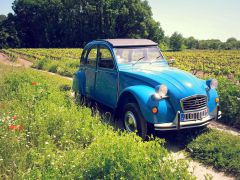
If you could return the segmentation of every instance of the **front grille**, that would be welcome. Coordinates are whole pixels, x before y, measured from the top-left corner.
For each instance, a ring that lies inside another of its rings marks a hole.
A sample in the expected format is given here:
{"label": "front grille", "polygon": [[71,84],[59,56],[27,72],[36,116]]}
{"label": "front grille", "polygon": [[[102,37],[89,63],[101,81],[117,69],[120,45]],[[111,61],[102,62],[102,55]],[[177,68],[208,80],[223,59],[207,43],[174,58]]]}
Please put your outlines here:
{"label": "front grille", "polygon": [[181,120],[187,121],[200,120],[208,116],[208,110],[206,109],[203,110],[195,112],[189,112],[181,114],[182,118],[181,116]]}
{"label": "front grille", "polygon": [[185,98],[181,100],[181,104],[184,111],[200,110],[201,109],[207,108],[207,97],[202,95],[196,95],[198,96],[193,96]]}

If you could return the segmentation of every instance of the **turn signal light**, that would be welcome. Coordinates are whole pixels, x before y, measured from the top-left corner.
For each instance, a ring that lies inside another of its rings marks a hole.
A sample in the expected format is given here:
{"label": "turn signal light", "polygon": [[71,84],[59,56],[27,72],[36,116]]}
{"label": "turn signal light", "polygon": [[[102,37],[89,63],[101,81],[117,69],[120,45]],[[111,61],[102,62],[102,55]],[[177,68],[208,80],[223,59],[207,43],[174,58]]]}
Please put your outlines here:
{"label": "turn signal light", "polygon": [[157,107],[153,107],[152,109],[152,113],[155,114],[159,113],[158,112],[158,108]]}

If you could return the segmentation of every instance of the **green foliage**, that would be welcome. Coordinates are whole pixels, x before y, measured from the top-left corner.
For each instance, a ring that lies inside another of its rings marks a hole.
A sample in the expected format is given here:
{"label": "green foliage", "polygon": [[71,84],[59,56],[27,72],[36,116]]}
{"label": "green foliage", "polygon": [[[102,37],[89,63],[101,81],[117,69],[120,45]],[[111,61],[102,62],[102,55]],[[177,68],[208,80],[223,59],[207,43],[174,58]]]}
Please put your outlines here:
{"label": "green foliage", "polygon": [[11,14],[9,14],[6,20],[4,17],[1,17],[0,26],[0,49],[4,48],[15,47],[19,47],[20,43],[20,41],[18,37],[18,34],[15,27],[16,22],[15,21],[15,17]]}
{"label": "green foliage", "polygon": [[[239,51],[195,51],[173,52],[165,52],[164,55],[166,55],[167,59],[171,57],[176,60],[175,66],[179,68],[190,72],[200,77],[206,79],[215,77],[220,80],[219,86],[218,90],[220,97],[221,110],[223,111],[223,118],[219,120],[231,126],[235,127],[240,128],[239,111],[240,105],[240,101],[238,100],[240,97],[239,91],[240,69],[239,63],[240,59],[240,55]],[[7,54],[14,59],[19,56],[28,60],[34,63],[32,67],[45,70],[65,76],[72,77],[79,67],[79,60],[81,55],[82,49],[6,49],[2,50]],[[167,38],[165,38],[165,42],[169,42]],[[163,42],[161,46],[165,46]]]}
{"label": "green foliage", "polygon": [[[166,149],[163,148],[163,141],[159,139],[153,140],[148,142],[144,142],[134,134],[128,134],[120,132],[116,132],[109,126],[102,124],[98,115],[92,117],[90,108],[76,106],[71,98],[69,89],[71,82],[62,78],[45,74],[31,70],[12,68],[0,65],[0,121],[5,124],[0,123],[0,179],[84,179],[88,178],[93,179],[155,179],[194,179],[188,172],[186,162],[173,160],[169,155]],[[21,124],[22,129],[18,128],[13,129],[9,128],[10,124],[6,124],[5,120],[7,116],[11,117],[14,116],[16,126]]]}
{"label": "green foliage", "polygon": [[18,33],[18,37],[21,42],[21,47],[29,47],[33,48],[42,47],[83,47],[88,42],[94,39],[117,38],[148,38],[158,42],[160,42],[164,36],[164,33],[160,26],[160,24],[153,19],[151,9],[147,1],[137,0],[122,1],[114,0],[109,0],[89,1],[85,0],[77,1],[78,0],[66,1],[57,0],[51,1],[45,0],[41,1],[37,0],[15,0],[13,6],[15,27]]}
{"label": "green foliage", "polygon": [[175,34],[174,32],[170,38],[170,49],[174,51],[179,51],[183,49],[183,40],[184,40],[182,35],[177,33],[176,31]]}
{"label": "green foliage", "polygon": [[173,52],[165,52],[164,54],[168,58],[174,58],[176,63],[173,65],[181,69],[188,71],[196,75],[200,78],[205,79],[215,78],[219,80],[218,92],[220,96],[220,107],[223,113],[223,117],[218,121],[220,121],[226,124],[240,129],[240,83],[239,79],[240,69],[240,51],[233,50],[231,51],[195,51]]}
{"label": "green foliage", "polygon": [[234,136],[220,131],[213,130],[209,130],[209,132],[201,135],[199,136],[193,141],[188,145],[188,148],[192,157],[199,160],[205,164],[212,165],[216,168],[216,169],[225,171],[234,174],[239,177],[240,175],[240,139],[238,136]]}
{"label": "green foliage", "polygon": [[4,15],[0,15],[0,23],[5,20],[8,18]]}
{"label": "green foliage", "polygon": [[184,41],[184,43],[188,50],[189,49],[198,49],[199,48],[199,44],[198,40],[197,40],[193,37],[188,37],[190,38],[186,38]]}
{"label": "green foliage", "polygon": [[235,84],[227,79],[223,78],[221,78],[219,84],[219,91],[220,99],[222,99],[221,102],[220,106],[222,111],[224,112],[223,117],[219,120],[222,122],[230,126],[236,127],[236,128],[240,129],[240,87]]}

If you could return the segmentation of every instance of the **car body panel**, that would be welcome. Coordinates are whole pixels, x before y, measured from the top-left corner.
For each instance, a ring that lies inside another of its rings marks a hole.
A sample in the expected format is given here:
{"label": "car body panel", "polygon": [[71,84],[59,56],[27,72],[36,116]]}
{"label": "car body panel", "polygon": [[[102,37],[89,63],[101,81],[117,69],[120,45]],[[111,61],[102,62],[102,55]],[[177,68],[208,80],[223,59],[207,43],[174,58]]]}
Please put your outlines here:
{"label": "car body panel", "polygon": [[[111,53],[114,60],[114,69],[99,68],[97,64],[96,68],[89,68],[85,65],[81,65],[79,71],[74,75],[73,89],[83,95],[88,96],[93,99],[106,105],[115,110],[117,110],[121,95],[127,92],[133,95],[145,120],[150,123],[158,125],[157,128],[161,127],[161,125],[174,123],[179,115],[180,114],[185,112],[182,107],[181,100],[187,97],[197,96],[201,95],[207,97],[207,107],[210,119],[218,118],[216,110],[219,104],[214,101],[218,96],[216,89],[210,89],[209,85],[209,81],[202,80],[187,72],[169,66],[166,60],[151,62],[142,62],[131,64],[127,63],[123,64],[118,63],[117,55],[115,56],[113,44],[112,44],[104,40],[102,41],[94,41],[88,44],[84,49],[84,51],[88,51],[92,46],[104,46],[108,48]],[[154,99],[153,96],[156,92],[155,88],[162,84],[166,85],[168,89],[167,97],[159,100]],[[153,106],[158,108],[158,113],[153,115],[152,111]],[[205,124],[210,120],[205,118],[206,120]],[[185,122],[180,122],[184,124],[189,124]],[[82,56],[81,61],[84,59]]]}

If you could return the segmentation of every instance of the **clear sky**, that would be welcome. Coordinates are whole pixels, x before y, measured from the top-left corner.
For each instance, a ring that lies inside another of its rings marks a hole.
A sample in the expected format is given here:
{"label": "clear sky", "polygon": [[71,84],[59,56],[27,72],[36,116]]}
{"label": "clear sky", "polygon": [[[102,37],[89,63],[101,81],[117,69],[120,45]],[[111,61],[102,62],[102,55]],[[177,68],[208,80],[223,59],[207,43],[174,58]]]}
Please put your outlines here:
{"label": "clear sky", "polygon": [[154,19],[160,22],[161,25],[164,30],[166,35],[170,35],[176,31],[182,33],[184,37],[193,36],[198,39],[219,39],[223,41],[230,37],[235,37],[240,40],[240,0],[148,0],[152,8],[153,14]]}
{"label": "clear sky", "polygon": [[[185,37],[193,36],[198,39],[219,39],[223,41],[230,37],[235,37],[240,40],[240,0],[148,0],[153,12],[154,19],[160,22],[162,27],[164,30],[166,35],[170,35],[176,31],[183,34],[184,38]],[[5,14],[12,12],[11,8],[13,0],[0,0],[0,14]]]}

